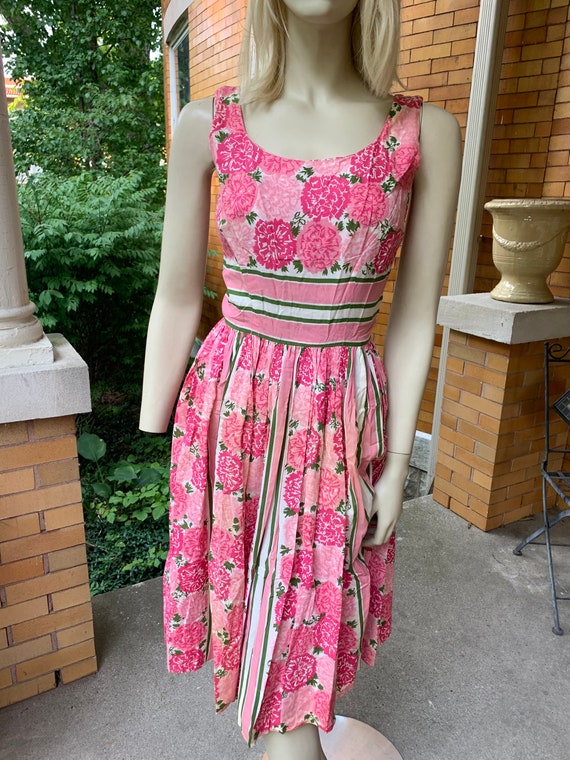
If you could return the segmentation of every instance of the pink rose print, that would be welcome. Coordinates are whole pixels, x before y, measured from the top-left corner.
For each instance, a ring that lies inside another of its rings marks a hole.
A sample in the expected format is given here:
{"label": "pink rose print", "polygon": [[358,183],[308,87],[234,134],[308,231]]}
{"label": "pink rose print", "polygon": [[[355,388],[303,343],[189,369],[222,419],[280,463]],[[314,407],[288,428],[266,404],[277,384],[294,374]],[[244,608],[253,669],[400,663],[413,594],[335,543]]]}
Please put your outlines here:
{"label": "pink rose print", "polygon": [[402,105],[406,105],[411,108],[420,108],[423,102],[423,98],[420,96],[412,96],[400,94],[396,94],[393,99],[396,104]]}
{"label": "pink rose print", "polygon": [[221,451],[218,456],[216,476],[222,485],[224,494],[228,494],[236,491],[242,486],[242,464],[239,456],[228,451]]}
{"label": "pink rose print", "polygon": [[356,674],[358,663],[358,655],[348,653],[344,653],[339,656],[337,674],[337,691],[340,691],[353,682]]}
{"label": "pink rose print", "polygon": [[250,451],[253,457],[260,457],[264,455],[267,447],[268,429],[267,423],[263,422],[256,422],[253,426]]}
{"label": "pink rose print", "polygon": [[317,421],[323,425],[327,422],[330,421],[332,409],[332,405],[329,405],[330,389],[325,390],[315,395]]}
{"label": "pink rose print", "polygon": [[344,432],[343,426],[339,426],[335,431],[333,437],[333,448],[335,456],[340,460],[344,460],[345,445]]}
{"label": "pink rose print", "polygon": [[247,224],[233,224],[229,228],[225,228],[223,233],[220,231],[224,255],[231,259],[235,259],[238,264],[243,267],[248,265],[253,252],[254,229],[251,225]]}
{"label": "pink rose print", "polygon": [[344,546],[346,529],[345,518],[339,513],[331,509],[323,509],[318,512],[315,534],[315,542],[327,546],[333,546],[340,547]]}
{"label": "pink rose print", "polygon": [[238,640],[234,640],[227,646],[222,648],[221,657],[221,665],[226,671],[234,670],[240,667],[241,659],[241,649]]}
{"label": "pink rose print", "polygon": [[264,174],[270,175],[276,174],[290,177],[295,175],[303,165],[303,161],[296,159],[288,159],[263,151],[262,153],[260,167]]}
{"label": "pink rose print", "polygon": [[247,334],[244,339],[241,348],[238,360],[237,366],[242,369],[249,370],[252,368],[252,338],[251,334]]}
{"label": "pink rose print", "polygon": [[260,381],[257,375],[253,380],[253,388],[254,406],[258,411],[267,409],[269,394],[269,384],[267,378],[265,377]]}
{"label": "pink rose print", "polygon": [[184,593],[188,594],[202,590],[207,580],[207,568],[205,562],[199,561],[195,561],[182,566],[178,570],[178,577],[180,590]]}
{"label": "pink rose print", "polygon": [[194,649],[186,653],[171,656],[169,659],[169,671],[176,673],[181,673],[191,671],[195,671],[201,668],[205,662],[205,654],[200,650]]}
{"label": "pink rose print", "polygon": [[335,657],[337,650],[339,631],[338,623],[335,622],[330,615],[324,615],[317,624],[315,630],[315,640],[316,646],[320,647],[328,657]]}
{"label": "pink rose print", "polygon": [[239,217],[243,217],[251,211],[254,205],[258,187],[258,183],[250,177],[244,172],[234,172],[228,178],[221,187],[220,191],[219,208],[227,219],[235,219]]}
{"label": "pink rose print", "polygon": [[201,623],[197,621],[188,625],[182,624],[169,633],[169,641],[172,646],[178,648],[192,649],[197,647],[206,637],[206,627]]}
{"label": "pink rose print", "polygon": [[244,423],[244,418],[242,414],[234,411],[230,413],[228,417],[222,418],[222,440],[224,441],[225,445],[234,450],[240,450],[242,443],[242,438]]}
{"label": "pink rose print", "polygon": [[350,182],[346,177],[313,175],[304,185],[301,196],[301,204],[303,212],[310,215],[315,221],[324,218],[335,219],[340,218],[345,211],[348,202],[350,187]]}
{"label": "pink rose print", "polygon": [[304,588],[311,588],[313,584],[313,555],[311,550],[300,550],[295,556],[294,572],[300,579]]}
{"label": "pink rose print", "polygon": [[415,160],[418,152],[416,147],[407,147],[401,146],[393,153],[393,167],[392,172],[395,179],[400,180],[411,167],[416,169]]}
{"label": "pink rose print", "polygon": [[304,686],[315,676],[317,668],[315,657],[309,654],[305,654],[298,657],[291,659],[288,664],[283,676],[283,686],[286,692],[293,692],[298,690]]}
{"label": "pink rose print", "polygon": [[313,383],[314,368],[312,349],[307,347],[301,349],[301,353],[299,359],[297,367],[297,382],[302,385],[309,386]]}
{"label": "pink rose print", "polygon": [[355,649],[357,645],[357,637],[354,629],[350,626],[346,624],[342,624],[340,628],[339,637],[339,648],[344,651]]}
{"label": "pink rose print", "polygon": [[351,189],[350,196],[350,202],[347,208],[349,216],[364,226],[374,226],[385,216],[386,206],[386,197],[381,187],[378,183],[368,182],[365,181],[354,185]]}
{"label": "pink rose print", "polygon": [[225,174],[236,171],[251,172],[255,170],[259,165],[261,158],[261,152],[259,148],[250,141],[244,133],[234,133],[225,138],[218,146],[217,155],[217,164],[220,173]]}
{"label": "pink rose print", "polygon": [[280,622],[286,620],[288,620],[295,617],[296,607],[296,589],[290,588],[287,592],[280,597],[276,605],[275,612],[275,619]]}
{"label": "pink rose print", "polygon": [[[328,510],[334,510],[338,507],[343,495],[342,488],[344,481],[342,477],[329,468],[322,468],[319,486],[319,506],[324,508],[328,515]],[[338,517],[340,513],[335,513]],[[344,519],[342,523],[344,529]]]}
{"label": "pink rose print", "polygon": [[316,593],[316,608],[321,613],[326,613],[332,617],[336,617],[340,616],[342,605],[342,592],[341,588],[337,586],[330,581],[325,581],[317,586]]}
{"label": "pink rose print", "polygon": [[278,344],[276,347],[271,361],[269,373],[270,379],[274,382],[280,381],[284,346],[282,344]]}
{"label": "pink rose print", "polygon": [[190,479],[192,484],[200,491],[204,491],[207,486],[207,471],[208,465],[205,457],[202,457],[194,459],[192,467]]}
{"label": "pink rose print", "polygon": [[298,528],[301,538],[303,547],[311,547],[313,543],[315,534],[316,518],[314,515],[309,512],[305,511],[299,521]]}
{"label": "pink rose print", "polygon": [[403,239],[403,234],[402,230],[392,230],[381,243],[376,257],[374,263],[375,269],[378,274],[383,273],[392,263],[396,255],[397,250],[401,244]]}
{"label": "pink rose print", "polygon": [[296,244],[289,224],[280,219],[265,221],[260,219],[255,228],[254,256],[261,265],[268,269],[276,271],[292,262],[295,256],[295,250]]}
{"label": "pink rose print", "polygon": [[301,497],[301,491],[303,480],[302,472],[293,472],[286,477],[284,491],[284,499],[288,507],[298,513]]}
{"label": "pink rose print", "polygon": [[214,526],[212,529],[211,544],[214,560],[223,564],[226,561],[233,563],[236,567],[242,569],[245,567],[244,554],[244,539],[243,534],[234,535],[228,530]]}
{"label": "pink rose print", "polygon": [[[263,194],[262,199],[267,197],[271,209],[279,209],[280,213],[284,219],[291,220],[296,212],[300,209],[301,197],[301,184],[297,181],[292,181],[287,175],[277,173],[264,177],[263,184]],[[268,207],[267,212],[271,213]]]}
{"label": "pink rose print", "polygon": [[317,432],[312,428],[307,431],[298,431],[294,433],[289,442],[288,455],[288,462],[298,470],[302,470],[306,466],[308,467],[318,462],[320,446],[320,438]]}
{"label": "pink rose print", "polygon": [[380,643],[384,643],[389,637],[391,633],[391,619],[389,619],[379,628],[379,639]]}
{"label": "pink rose print", "polygon": [[281,722],[281,718],[282,696],[280,692],[271,693],[266,689],[259,713],[254,727],[256,732],[262,733],[266,733],[271,729],[277,727]]}
{"label": "pink rose print", "polygon": [[210,563],[209,572],[209,578],[212,585],[214,594],[220,599],[227,599],[229,595],[230,584],[231,580],[229,572],[223,565],[216,563]]}
{"label": "pink rose print", "polygon": [[390,174],[391,164],[390,155],[386,148],[377,141],[372,144],[358,153],[354,155],[351,164],[351,173],[360,177],[367,176],[369,180],[383,182]]}
{"label": "pink rose print", "polygon": [[341,238],[338,230],[329,220],[321,219],[308,222],[301,231],[298,237],[298,243],[299,255],[303,265],[309,272],[318,273],[332,266],[339,257]]}

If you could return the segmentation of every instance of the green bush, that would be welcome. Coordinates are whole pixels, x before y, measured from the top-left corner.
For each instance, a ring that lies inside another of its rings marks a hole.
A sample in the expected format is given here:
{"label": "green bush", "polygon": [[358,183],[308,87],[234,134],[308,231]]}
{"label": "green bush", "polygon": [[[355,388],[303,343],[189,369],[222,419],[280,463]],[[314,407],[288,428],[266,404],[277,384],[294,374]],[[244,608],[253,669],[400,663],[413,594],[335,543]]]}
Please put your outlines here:
{"label": "green bush", "polygon": [[105,381],[120,375],[124,378],[134,371],[140,374],[146,329],[158,272],[162,216],[162,210],[157,201],[160,188],[142,186],[141,175],[135,172],[119,177],[90,172],[63,179],[42,171],[20,178],[19,198],[30,294],[45,330],[62,332],[88,363],[94,379]]}
{"label": "green bush", "polygon": [[[133,453],[121,461],[103,465],[100,461],[105,458],[107,449],[105,442],[96,434],[84,433],[78,438],[78,452],[88,463],[83,474],[82,483],[91,591],[95,594],[152,578],[160,573],[167,553],[168,542],[169,467],[161,461],[139,462]],[[162,438],[141,438],[137,444],[142,456],[152,450],[163,451],[167,442]]]}

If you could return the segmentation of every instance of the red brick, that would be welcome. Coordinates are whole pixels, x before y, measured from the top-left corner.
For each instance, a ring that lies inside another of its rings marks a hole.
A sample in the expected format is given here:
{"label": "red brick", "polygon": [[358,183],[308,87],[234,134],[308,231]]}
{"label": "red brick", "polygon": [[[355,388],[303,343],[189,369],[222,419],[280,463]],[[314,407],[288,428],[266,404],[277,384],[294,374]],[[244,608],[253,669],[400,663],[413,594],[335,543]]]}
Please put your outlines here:
{"label": "red brick", "polygon": [[17,539],[0,544],[0,557],[2,564],[12,562],[19,558],[31,557],[84,543],[85,539],[83,524],[38,534],[32,537]]}
{"label": "red brick", "polygon": [[52,640],[50,635],[45,635],[27,642],[11,646],[0,652],[0,667],[9,667],[16,664],[48,653],[53,651]]}
{"label": "red brick", "polygon": [[35,577],[44,574],[44,568],[43,559],[40,555],[6,564],[0,565],[0,586],[1,586]]}
{"label": "red brick", "polygon": [[33,435],[35,440],[58,437],[69,435],[75,436],[75,420],[73,415],[69,415],[63,417],[40,419],[33,420]]}
{"label": "red brick", "polygon": [[25,443],[18,446],[9,447],[2,451],[2,470],[6,470],[22,468],[41,463],[68,459],[77,455],[76,440],[74,436],[68,436],[53,439]]}
{"label": "red brick", "polygon": [[14,625],[23,621],[30,620],[48,614],[47,597],[37,598],[13,606],[0,608],[0,628]]}
{"label": "red brick", "polygon": [[94,640],[93,623],[89,621],[77,625],[57,632],[56,636],[59,649],[88,640]]}
{"label": "red brick", "polygon": [[8,705],[13,704],[52,689],[56,686],[54,673],[50,673],[37,678],[0,690],[0,708]]}
{"label": "red brick", "polygon": [[29,679],[36,677],[85,659],[94,656],[94,646],[92,641],[86,641],[19,664],[15,667],[18,681]]}
{"label": "red brick", "polygon": [[60,570],[88,563],[87,562],[86,549],[84,543],[73,547],[49,553],[47,556],[49,568],[50,571]]}
{"label": "red brick", "polygon": [[37,618],[13,625],[11,629],[14,643],[18,643],[47,633],[51,633],[83,623],[91,622],[93,617],[91,603],[90,601],[83,604],[56,612],[51,613]]}
{"label": "red brick", "polygon": [[89,583],[84,584],[52,594],[52,603],[54,611],[70,608],[77,605],[83,604],[90,600]]}
{"label": "red brick", "polygon": [[83,523],[83,508],[81,503],[56,508],[47,510],[43,513],[44,517],[46,531],[53,530],[64,527]]}
{"label": "red brick", "polygon": [[50,572],[40,577],[7,586],[5,590],[7,601],[9,605],[15,604],[56,592],[60,592],[65,589],[71,589],[74,587],[88,582],[88,577],[87,566],[85,565],[54,572]]}
{"label": "red brick", "polygon": [[97,672],[97,662],[96,657],[91,657],[64,667],[60,669],[60,673],[63,684],[67,684],[79,679],[93,674]]}
{"label": "red brick", "polygon": [[36,467],[37,477],[37,487],[49,486],[62,483],[68,483],[74,481],[79,480],[79,470],[76,458],[39,465]]}
{"label": "red brick", "polygon": [[34,488],[34,472],[32,468],[16,470],[6,472],[0,472],[0,495],[11,494],[30,490]]}
{"label": "red brick", "polygon": [[81,487],[79,481],[75,482],[37,489],[32,492],[0,497],[0,514],[6,518],[66,505],[81,502]]}
{"label": "red brick", "polygon": [[39,516],[33,513],[16,517],[0,520],[0,534],[2,537],[2,542],[9,541],[18,538],[29,536],[40,532],[40,527]]}
{"label": "red brick", "polygon": [[26,442],[28,439],[28,426],[26,422],[15,422],[11,423],[0,423],[0,447],[19,444]]}

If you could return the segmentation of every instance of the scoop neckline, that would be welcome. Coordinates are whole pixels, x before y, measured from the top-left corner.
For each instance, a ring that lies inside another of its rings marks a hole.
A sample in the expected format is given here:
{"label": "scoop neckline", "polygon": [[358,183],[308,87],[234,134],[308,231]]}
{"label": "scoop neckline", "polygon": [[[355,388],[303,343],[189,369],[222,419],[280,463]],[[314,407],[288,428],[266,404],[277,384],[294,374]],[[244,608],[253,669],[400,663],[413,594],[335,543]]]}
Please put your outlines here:
{"label": "scoop neckline", "polygon": [[352,153],[344,155],[312,159],[286,157],[267,150],[260,145],[251,138],[246,128],[242,106],[239,100],[239,92],[234,91],[238,98],[234,104],[237,108],[242,132],[249,144],[265,155],[280,161],[290,161],[302,164],[310,164],[339,161],[352,159],[357,156],[373,148],[381,139],[387,127],[393,118],[394,108],[396,101],[392,95],[389,108],[387,115],[381,125],[380,131],[373,141],[356,151]]}

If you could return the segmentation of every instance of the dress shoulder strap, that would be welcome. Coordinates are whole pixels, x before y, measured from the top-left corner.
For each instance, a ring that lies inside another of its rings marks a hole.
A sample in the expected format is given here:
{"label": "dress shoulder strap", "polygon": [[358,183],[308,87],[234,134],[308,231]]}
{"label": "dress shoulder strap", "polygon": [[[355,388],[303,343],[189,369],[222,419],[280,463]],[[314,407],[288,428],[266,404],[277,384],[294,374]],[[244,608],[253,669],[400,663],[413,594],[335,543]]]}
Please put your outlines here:
{"label": "dress shoulder strap", "polygon": [[235,117],[235,109],[238,108],[239,98],[237,87],[225,85],[217,89],[214,94],[212,107],[213,111],[212,126],[210,132],[210,147],[213,159],[216,161],[217,147],[219,145],[220,133],[235,130],[235,124],[240,122]]}
{"label": "dress shoulder strap", "polygon": [[403,185],[410,184],[421,160],[420,147],[420,139],[421,121],[423,110],[423,98],[419,96],[398,94],[394,96],[392,109],[391,138],[395,140],[393,144],[395,149],[394,155],[398,166],[398,171]]}

